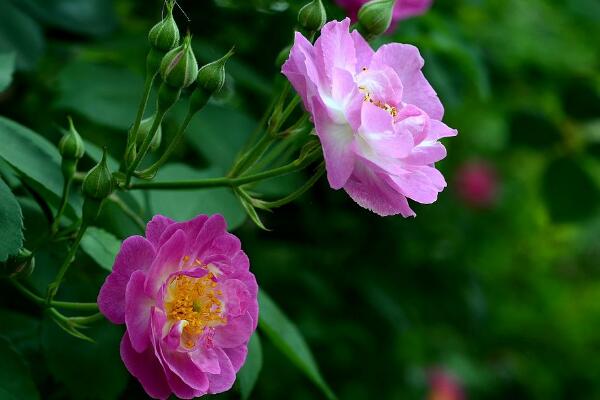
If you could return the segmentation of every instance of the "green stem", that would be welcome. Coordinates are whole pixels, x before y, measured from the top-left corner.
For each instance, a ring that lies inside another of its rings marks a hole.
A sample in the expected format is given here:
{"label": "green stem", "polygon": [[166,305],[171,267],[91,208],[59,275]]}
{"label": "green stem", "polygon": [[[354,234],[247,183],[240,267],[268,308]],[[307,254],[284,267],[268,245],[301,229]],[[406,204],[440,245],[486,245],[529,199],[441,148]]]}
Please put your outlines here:
{"label": "green stem", "polygon": [[48,291],[46,300],[46,304],[50,304],[54,298],[69,267],[73,261],[80,242],[87,228],[87,224],[84,222],[82,222],[74,241],[70,248],[68,253],[63,262],[53,282],[48,285]]}
{"label": "green stem", "polygon": [[183,122],[178,131],[171,141],[168,147],[161,157],[153,164],[149,167],[141,171],[140,170],[140,174],[148,174],[157,171],[168,159],[175,150],[179,144],[193,117],[195,113],[190,110],[187,114]]}
{"label": "green stem", "polygon": [[134,183],[129,186],[130,189],[149,189],[166,190],[189,189],[220,187],[235,187],[250,183],[283,175],[298,171],[309,165],[313,158],[309,156],[302,160],[296,160],[291,163],[281,167],[276,168],[256,174],[237,177],[224,177],[195,180],[171,182],[146,182]]}
{"label": "green stem", "polygon": [[62,195],[60,204],[58,210],[51,226],[51,233],[54,234],[57,232],[60,225],[60,220],[66,208],[68,200],[71,185],[73,181],[72,177],[65,179],[63,187]]}
{"label": "green stem", "polygon": [[293,201],[302,195],[306,192],[318,181],[325,171],[324,164],[321,164],[318,168],[317,172],[302,186],[298,189],[287,196],[278,200],[274,201],[268,201],[260,203],[268,209],[280,207],[289,203]]}
{"label": "green stem", "polygon": [[120,197],[113,193],[107,199],[112,202],[122,210],[125,215],[129,217],[134,224],[142,231],[144,231],[146,227],[144,221],[140,218],[138,214],[133,211]]}
{"label": "green stem", "polygon": [[137,136],[150,94],[156,73],[152,74],[147,72],[145,81],[144,86],[144,91],[138,109],[135,121],[133,126],[128,135],[126,149],[123,161],[121,165],[122,167],[126,165],[126,161],[127,155],[131,148],[135,143],[135,139]]}
{"label": "green stem", "polygon": [[230,177],[235,177],[242,173],[256,161],[265,151],[271,143],[275,138],[275,137],[269,134],[265,134],[252,148],[251,150],[241,157],[231,170],[229,174]]}
{"label": "green stem", "polygon": [[[74,310],[89,311],[95,311],[99,309],[97,303],[65,302],[67,301],[51,301],[49,305],[52,307]],[[47,304],[46,299],[42,298],[43,297],[37,295],[28,289],[16,280],[14,279],[9,279],[12,285],[24,295],[38,305],[43,306]]]}
{"label": "green stem", "polygon": [[126,174],[126,185],[128,185],[131,179],[132,174],[141,162],[145,156],[149,148],[150,144],[162,122],[163,117],[166,113],[167,109],[159,109],[156,115],[149,133],[144,139],[139,151],[136,156],[135,160],[129,167]]}

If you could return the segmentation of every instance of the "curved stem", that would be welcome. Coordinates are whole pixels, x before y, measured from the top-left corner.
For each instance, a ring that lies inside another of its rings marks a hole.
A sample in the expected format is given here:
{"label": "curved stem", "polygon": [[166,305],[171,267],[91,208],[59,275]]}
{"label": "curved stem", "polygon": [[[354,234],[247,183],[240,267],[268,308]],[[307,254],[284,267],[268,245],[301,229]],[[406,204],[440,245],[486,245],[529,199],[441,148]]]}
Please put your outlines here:
{"label": "curved stem", "polygon": [[82,222],[74,241],[69,250],[53,282],[48,285],[48,291],[46,299],[46,304],[50,304],[54,298],[69,267],[73,261],[80,242],[87,228],[87,224]]}
{"label": "curved stem", "polygon": [[51,233],[54,234],[57,232],[60,225],[60,220],[66,208],[68,200],[71,185],[72,185],[73,180],[71,176],[70,178],[66,179],[63,186],[63,190],[60,204],[58,210],[51,226]]}
{"label": "curved stem", "polygon": [[189,111],[186,116],[182,124],[176,134],[170,142],[168,147],[161,157],[153,164],[149,167],[139,172],[142,174],[151,173],[159,168],[167,161],[170,156],[178,146],[194,115],[194,111]]}
{"label": "curved stem", "polygon": [[296,160],[287,165],[259,173],[255,174],[238,177],[224,177],[172,182],[146,182],[134,183],[129,186],[130,189],[146,189],[165,190],[188,189],[218,187],[235,187],[254,182],[299,171],[309,165],[312,161],[314,157],[309,156],[302,160]]}
{"label": "curved stem", "polygon": [[142,232],[145,231],[146,226],[144,222],[137,213],[132,210],[123,200],[114,193],[107,198],[107,200],[112,202],[121,209],[124,214],[130,218],[130,219]]}
{"label": "curved stem", "polygon": [[150,144],[162,122],[162,120],[167,110],[163,109],[164,110],[159,109],[156,115],[151,128],[147,136],[145,137],[141,147],[135,158],[134,162],[129,167],[126,174],[126,186],[130,182],[132,174],[141,162],[145,156],[149,148]]}
{"label": "curved stem", "polygon": [[[51,301],[49,305],[52,307],[75,310],[88,311],[97,311],[98,307],[97,303],[68,302],[64,301]],[[43,306],[47,304],[45,299],[37,295],[28,289],[16,280],[14,279],[10,279],[11,284],[24,295],[38,305]]]}
{"label": "curved stem", "polygon": [[144,86],[144,91],[139,105],[134,124],[128,135],[126,149],[123,161],[122,166],[126,164],[126,158],[128,153],[135,142],[140,125],[145,111],[152,87],[156,74],[151,74],[147,72],[145,81]]}
{"label": "curved stem", "polygon": [[310,189],[321,177],[325,171],[323,162],[318,168],[317,172],[303,185],[298,189],[287,196],[275,201],[269,201],[261,202],[261,205],[269,209],[274,208],[280,207],[289,203],[293,201],[302,195]]}

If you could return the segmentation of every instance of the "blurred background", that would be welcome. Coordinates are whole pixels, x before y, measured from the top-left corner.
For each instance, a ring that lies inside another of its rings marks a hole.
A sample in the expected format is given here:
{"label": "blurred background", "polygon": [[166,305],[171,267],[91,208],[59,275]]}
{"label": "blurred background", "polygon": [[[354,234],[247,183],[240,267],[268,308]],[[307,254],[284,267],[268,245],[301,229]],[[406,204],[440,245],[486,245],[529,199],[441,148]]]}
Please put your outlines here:
{"label": "blurred background", "polygon": [[[255,228],[231,193],[224,189],[195,192],[158,192],[138,201],[141,214],[162,213],[181,220],[199,213],[223,212],[241,240],[260,284],[300,328],[313,351],[325,379],[341,399],[600,399],[600,1],[588,0],[435,0],[429,13],[400,22],[395,31],[374,43],[399,42],[417,45],[426,61],[425,73],[446,107],[445,123],[459,130],[459,136],[445,141],[449,156],[439,165],[449,184],[435,205],[414,205],[417,218],[379,217],[355,205],[343,191],[332,191],[324,179],[298,201],[262,218],[270,233]],[[114,158],[121,158],[126,130],[132,121],[142,89],[147,30],[159,19],[162,1],[108,0],[0,0],[0,52],[16,52],[15,82],[0,95],[0,113],[57,142],[70,114],[90,147],[107,145]],[[215,177],[227,169],[268,104],[280,78],[275,60],[280,51],[291,42],[297,12],[304,2],[279,0],[181,0],[175,15],[181,30],[190,29],[199,63],[210,62],[235,45],[225,92],[196,117],[173,163],[161,173],[164,178],[182,179],[196,172]],[[3,285],[0,330],[27,354],[43,399],[84,398],[145,398],[138,384],[124,372],[117,351],[121,329],[102,322],[95,333],[99,337],[96,351],[40,321],[38,312]],[[264,363],[252,399],[320,399],[321,393],[267,341],[263,340]],[[93,301],[106,272],[92,266],[74,269],[64,293],[80,300]],[[43,289],[65,250],[56,245],[42,250],[30,283]],[[43,212],[28,198],[21,199],[28,243],[34,243]],[[140,230],[108,206],[102,226],[120,238]],[[260,191],[272,196],[288,193],[307,177],[292,176],[262,184]],[[345,13],[332,2],[326,2],[329,19],[342,19]],[[176,117],[163,126],[163,145],[169,141]],[[29,326],[27,333],[10,331],[12,325]],[[235,390],[218,398],[239,398]],[[94,262],[82,256],[81,267]],[[183,108],[172,114],[182,118]]]}

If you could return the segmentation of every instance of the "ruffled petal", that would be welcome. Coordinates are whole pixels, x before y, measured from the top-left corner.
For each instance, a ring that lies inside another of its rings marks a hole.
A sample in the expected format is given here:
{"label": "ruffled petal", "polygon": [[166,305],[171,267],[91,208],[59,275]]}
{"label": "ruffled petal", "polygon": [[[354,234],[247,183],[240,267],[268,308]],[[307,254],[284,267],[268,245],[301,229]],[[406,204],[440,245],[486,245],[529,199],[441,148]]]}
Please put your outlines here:
{"label": "ruffled petal", "polygon": [[233,348],[229,348],[223,349],[230,361],[236,373],[238,372],[243,365],[247,357],[248,351],[247,343],[246,344]]}
{"label": "ruffled petal", "polygon": [[125,332],[120,345],[120,355],[126,367],[131,374],[139,380],[147,394],[153,398],[160,399],[167,399],[171,393],[171,390],[166,379],[164,371],[156,356],[152,347],[148,347],[144,352],[139,353],[132,347],[128,332]]}
{"label": "ruffled petal", "polygon": [[145,274],[141,271],[137,271],[132,274],[126,290],[126,307],[125,320],[133,348],[138,352],[142,352],[146,350],[150,343],[150,320],[151,310],[156,301],[153,298],[147,295],[144,288],[146,279]]}
{"label": "ruffled petal", "polygon": [[186,242],[187,237],[183,230],[177,230],[169,239],[165,244],[161,246],[148,272],[146,283],[146,292],[156,294],[162,285],[163,285],[170,274],[179,270],[181,261],[185,254]]}
{"label": "ruffled petal", "polygon": [[112,273],[107,277],[105,282],[101,288],[98,297],[98,305],[101,312],[112,322],[116,324],[121,324],[125,322],[125,291],[131,275],[135,271],[140,270],[145,271],[149,268],[155,255],[155,251],[153,245],[143,237],[139,236],[132,236],[124,240],[116,257]]}
{"label": "ruffled petal", "polygon": [[226,325],[217,327],[215,329],[213,340],[215,346],[226,348],[231,348],[236,347],[248,341],[254,329],[254,323],[249,313],[242,315],[228,319]]}
{"label": "ruffled petal", "polygon": [[224,392],[232,388],[236,378],[235,371],[229,359],[224,351],[219,348],[215,348],[215,351],[218,357],[220,366],[220,374],[207,374],[209,382],[209,388],[208,393],[214,394]]}

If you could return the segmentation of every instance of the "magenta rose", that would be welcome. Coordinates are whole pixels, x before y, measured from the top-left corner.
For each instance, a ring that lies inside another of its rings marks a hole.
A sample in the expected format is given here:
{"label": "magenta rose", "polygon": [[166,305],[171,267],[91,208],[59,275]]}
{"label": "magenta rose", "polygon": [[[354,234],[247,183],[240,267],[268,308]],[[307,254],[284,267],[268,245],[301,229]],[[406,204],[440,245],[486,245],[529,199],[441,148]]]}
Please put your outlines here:
{"label": "magenta rose", "polygon": [[[393,24],[401,20],[405,19],[425,13],[431,6],[433,0],[397,0],[393,10],[392,21]],[[358,12],[363,5],[370,0],[336,0],[337,4],[346,10],[347,15],[354,21],[356,21]]]}
{"label": "magenta rose", "polygon": [[343,188],[360,205],[382,216],[400,214],[406,217],[415,215],[407,199],[426,204],[433,203],[446,185],[444,178],[433,164],[446,156],[446,150],[439,140],[458,133],[441,122],[444,109],[436,93],[422,73],[424,62],[415,46],[396,43],[385,45],[374,51],[357,31],[349,32],[350,19],[346,18],[343,22],[334,21],[327,23],[313,46],[302,34],[297,33],[289,58],[282,67],[282,72],[289,80],[302,99],[306,109],[312,116],[323,150],[329,183],[333,189]]}
{"label": "magenta rose", "polygon": [[258,318],[257,285],[254,275],[249,271],[249,260],[241,249],[239,239],[226,231],[226,222],[221,215],[207,216],[201,215],[187,222],[176,222],[158,214],[147,224],[145,237],[133,235],[124,241],[116,258],[112,273],[107,278],[99,293],[98,300],[100,311],[114,324],[126,324],[126,331],[121,342],[121,356],[127,369],[138,379],[147,393],[153,398],[166,399],[173,393],[178,397],[188,399],[225,391],[231,388],[247,354],[247,344],[257,325]]}

